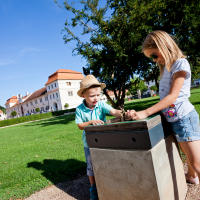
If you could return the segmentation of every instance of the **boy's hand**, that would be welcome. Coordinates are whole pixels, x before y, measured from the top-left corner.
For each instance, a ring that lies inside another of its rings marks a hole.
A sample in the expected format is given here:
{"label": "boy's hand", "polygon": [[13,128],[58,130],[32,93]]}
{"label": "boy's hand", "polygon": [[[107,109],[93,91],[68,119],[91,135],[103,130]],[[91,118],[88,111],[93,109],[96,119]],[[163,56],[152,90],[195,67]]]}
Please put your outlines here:
{"label": "boy's hand", "polygon": [[136,112],[131,112],[130,114],[132,119],[134,120],[138,120],[143,119],[148,117],[148,115],[146,111],[147,110],[142,110],[144,111]]}
{"label": "boy's hand", "polygon": [[96,125],[100,125],[105,123],[101,120],[91,120],[91,122],[90,120],[91,124]]}

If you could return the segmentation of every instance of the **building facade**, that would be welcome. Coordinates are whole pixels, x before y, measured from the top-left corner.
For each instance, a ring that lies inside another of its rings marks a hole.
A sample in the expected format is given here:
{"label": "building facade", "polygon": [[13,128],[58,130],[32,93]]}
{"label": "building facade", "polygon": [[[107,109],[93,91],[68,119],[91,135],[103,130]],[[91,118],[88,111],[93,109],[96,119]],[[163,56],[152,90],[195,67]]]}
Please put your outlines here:
{"label": "building facade", "polygon": [[0,110],[0,121],[3,120],[7,119],[6,118],[6,114],[2,113],[4,112]]}
{"label": "building facade", "polygon": [[46,83],[44,87],[30,94],[26,93],[24,97],[21,94],[14,96],[7,100],[6,105],[5,103],[6,108],[7,118],[13,118],[11,115],[12,111],[16,111],[18,117],[29,115],[32,113],[36,113],[35,109],[38,108],[40,109],[40,112],[45,112],[61,110],[65,110],[65,104],[68,103],[70,108],[74,108],[78,106],[82,102],[82,98],[77,95],[77,92],[80,88],[80,82],[84,77],[82,73],[71,70],[60,69],[48,77],[48,81]]}

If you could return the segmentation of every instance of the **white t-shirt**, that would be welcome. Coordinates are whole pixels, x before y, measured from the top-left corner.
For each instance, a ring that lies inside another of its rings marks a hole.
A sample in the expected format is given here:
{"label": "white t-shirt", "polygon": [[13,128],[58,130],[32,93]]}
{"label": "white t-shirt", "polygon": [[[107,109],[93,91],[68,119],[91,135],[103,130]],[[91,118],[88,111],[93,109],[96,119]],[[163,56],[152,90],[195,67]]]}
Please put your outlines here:
{"label": "white t-shirt", "polygon": [[163,75],[160,81],[159,89],[160,101],[164,98],[169,94],[170,88],[174,74],[180,71],[184,71],[187,72],[183,85],[177,99],[176,100],[173,104],[166,108],[162,110],[162,112],[168,122],[172,122],[176,121],[180,119],[186,115],[194,109],[194,107],[189,101],[190,94],[191,78],[191,72],[189,63],[185,58],[181,58],[175,61],[170,69],[170,73],[166,68],[165,66],[164,70]]}

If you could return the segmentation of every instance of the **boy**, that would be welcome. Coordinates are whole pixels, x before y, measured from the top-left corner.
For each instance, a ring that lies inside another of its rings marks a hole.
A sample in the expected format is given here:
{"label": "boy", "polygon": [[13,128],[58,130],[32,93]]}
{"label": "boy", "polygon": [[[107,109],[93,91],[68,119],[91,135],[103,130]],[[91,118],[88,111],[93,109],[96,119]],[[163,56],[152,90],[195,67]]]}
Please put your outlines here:
{"label": "boy", "polygon": [[[98,200],[98,197],[93,170],[89,147],[88,147],[85,134],[84,127],[90,125],[94,125],[103,124],[106,120],[106,114],[110,114],[118,118],[121,118],[121,111],[119,110],[114,109],[109,105],[100,100],[101,90],[105,88],[107,86],[103,83],[99,83],[97,79],[92,75],[86,75],[88,76],[84,77],[80,84],[80,88],[78,92],[77,93],[79,96],[84,98],[83,103],[79,105],[76,109],[76,116],[75,123],[78,124],[79,129],[84,131],[83,132],[82,137],[84,148],[87,165],[87,174],[89,178],[91,184],[90,193],[90,200]],[[125,116],[127,119],[131,119],[130,115],[126,112]]]}

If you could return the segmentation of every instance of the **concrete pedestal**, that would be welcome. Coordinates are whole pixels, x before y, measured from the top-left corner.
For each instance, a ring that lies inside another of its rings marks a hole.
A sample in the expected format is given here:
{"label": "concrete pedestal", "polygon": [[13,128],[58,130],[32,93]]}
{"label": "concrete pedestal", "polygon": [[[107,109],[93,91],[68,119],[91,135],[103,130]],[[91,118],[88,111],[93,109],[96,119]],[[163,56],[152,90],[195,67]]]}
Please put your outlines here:
{"label": "concrete pedestal", "polygon": [[174,136],[170,135],[165,139],[163,139],[150,150],[134,149],[108,149],[90,148],[96,182],[99,198],[99,200],[184,200],[187,192],[187,187],[184,174],[182,162],[177,148]]}

